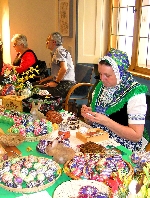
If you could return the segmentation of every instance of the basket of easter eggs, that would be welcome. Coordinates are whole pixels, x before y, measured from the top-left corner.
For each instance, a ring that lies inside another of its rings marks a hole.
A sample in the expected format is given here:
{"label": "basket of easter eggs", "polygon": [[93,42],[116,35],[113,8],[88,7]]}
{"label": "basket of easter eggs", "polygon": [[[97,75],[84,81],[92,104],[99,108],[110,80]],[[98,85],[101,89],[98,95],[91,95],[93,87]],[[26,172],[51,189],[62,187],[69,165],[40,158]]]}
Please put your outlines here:
{"label": "basket of easter eggs", "polygon": [[100,153],[83,153],[79,152],[81,153],[76,153],[75,157],[71,160],[65,164],[64,169],[65,173],[70,177],[75,180],[85,179],[90,180],[101,182],[105,184],[111,189],[111,193],[113,194],[120,190],[120,189],[124,190],[124,181],[129,180],[133,177],[134,172],[132,167],[131,164],[123,160],[121,155],[117,154],[113,156],[109,156],[103,157],[105,156],[98,154]]}
{"label": "basket of easter eggs", "polygon": [[30,156],[19,157],[4,161],[1,165],[0,170],[4,170],[0,172],[0,178],[1,176],[0,186],[6,190],[13,192],[20,193],[31,193],[40,191],[44,190],[54,184],[61,174],[61,168],[58,163],[57,163],[51,159],[50,159],[43,157],[37,157],[32,155],[28,155]]}
{"label": "basket of easter eggs", "polygon": [[23,142],[25,141],[25,137],[23,135],[19,134],[16,134],[10,133],[8,134],[4,134],[0,136],[0,143],[6,146],[17,146]]}

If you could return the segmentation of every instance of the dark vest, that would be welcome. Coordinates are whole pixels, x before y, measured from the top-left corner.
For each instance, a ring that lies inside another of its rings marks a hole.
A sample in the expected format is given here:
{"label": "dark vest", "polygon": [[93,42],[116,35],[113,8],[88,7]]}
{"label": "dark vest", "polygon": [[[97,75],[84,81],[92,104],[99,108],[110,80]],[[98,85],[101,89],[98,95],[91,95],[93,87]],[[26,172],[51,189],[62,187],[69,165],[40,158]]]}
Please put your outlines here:
{"label": "dark vest", "polygon": [[[36,62],[31,66],[34,68],[37,66],[38,62],[37,56],[36,55],[33,51],[29,49],[30,50],[26,50],[19,58],[19,52],[13,62],[13,65],[16,66],[20,66],[21,62],[21,60],[23,56],[26,52],[32,52],[34,55]],[[37,80],[33,78],[31,79],[30,79],[27,81],[34,82]],[[22,76],[22,74],[19,74],[19,78],[23,77]],[[27,71],[31,69],[29,68],[28,68]]]}
{"label": "dark vest", "polygon": [[23,56],[26,52],[32,52],[34,55],[36,62],[34,65],[33,63],[33,66],[36,65],[37,63],[37,59],[38,61],[37,57],[33,51],[29,49],[30,50],[26,50],[19,58],[19,52],[13,62],[13,65],[16,66],[20,66],[21,62],[21,60]]}
{"label": "dark vest", "polygon": [[122,108],[118,111],[110,115],[109,114],[109,118],[110,118],[120,124],[126,126],[128,126],[128,120],[127,107],[127,103],[122,107],[124,108]]}

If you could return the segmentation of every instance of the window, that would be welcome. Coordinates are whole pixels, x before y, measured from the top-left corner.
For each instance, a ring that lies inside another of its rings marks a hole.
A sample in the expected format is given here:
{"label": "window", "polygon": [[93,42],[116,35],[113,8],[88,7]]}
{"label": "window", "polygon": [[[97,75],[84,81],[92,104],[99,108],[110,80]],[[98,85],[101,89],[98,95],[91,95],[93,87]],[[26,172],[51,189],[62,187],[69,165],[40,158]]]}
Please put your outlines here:
{"label": "window", "polygon": [[123,51],[126,51],[128,55],[130,62],[130,66],[129,70],[135,75],[147,78],[149,79],[150,77],[150,0],[111,0],[110,23],[109,28],[110,26],[110,35],[109,48],[113,47]]}

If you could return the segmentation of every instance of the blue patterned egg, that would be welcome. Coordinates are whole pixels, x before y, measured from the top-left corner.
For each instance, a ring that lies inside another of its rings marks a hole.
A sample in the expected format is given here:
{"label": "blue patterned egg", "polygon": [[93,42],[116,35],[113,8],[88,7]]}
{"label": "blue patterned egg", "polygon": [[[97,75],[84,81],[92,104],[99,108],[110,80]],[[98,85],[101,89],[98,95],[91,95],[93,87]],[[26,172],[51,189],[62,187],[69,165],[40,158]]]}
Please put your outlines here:
{"label": "blue patterned egg", "polygon": [[132,153],[131,157],[131,161],[136,164],[137,163],[138,163],[140,159],[140,155],[138,153],[134,152],[135,153]]}
{"label": "blue patterned egg", "polygon": [[11,166],[11,162],[9,161],[5,161],[3,164],[3,168],[6,167]]}
{"label": "blue patterned egg", "polygon": [[36,187],[37,183],[36,181],[30,181],[32,182],[27,182],[26,185],[29,189],[30,188]]}
{"label": "blue patterned egg", "polygon": [[51,182],[55,179],[54,175],[52,175],[46,179],[49,180],[47,181]]}
{"label": "blue patterned egg", "polygon": [[79,191],[79,195],[86,195],[90,196],[95,197],[95,193],[96,195],[99,191],[96,187],[92,186],[84,186],[80,188]]}
{"label": "blue patterned egg", "polygon": [[109,197],[106,193],[102,193],[100,192],[93,197],[95,198],[109,198]]}
{"label": "blue patterned egg", "polygon": [[7,182],[4,184],[8,187],[12,187],[13,188],[15,184],[12,182]]}

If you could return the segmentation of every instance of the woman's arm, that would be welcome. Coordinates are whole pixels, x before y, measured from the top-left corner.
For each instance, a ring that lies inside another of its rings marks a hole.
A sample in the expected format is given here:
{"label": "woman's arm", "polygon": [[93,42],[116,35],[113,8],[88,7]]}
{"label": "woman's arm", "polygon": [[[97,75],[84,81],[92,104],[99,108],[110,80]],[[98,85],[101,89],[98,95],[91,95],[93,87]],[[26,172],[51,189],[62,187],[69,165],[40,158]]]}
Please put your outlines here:
{"label": "woman's arm", "polygon": [[84,107],[81,111],[82,116],[86,119],[90,120],[91,122],[95,122],[103,125],[110,129],[113,132],[122,138],[127,139],[132,141],[137,142],[141,139],[143,134],[145,121],[145,116],[147,107],[146,103],[146,99],[145,94],[140,94],[138,95],[133,97],[129,100],[127,108],[128,118],[128,126],[124,126],[114,121],[108,117],[100,113],[92,112],[91,110]]}
{"label": "woman's arm", "polygon": [[138,142],[142,137],[144,129],[144,124],[129,124],[128,126],[124,126],[114,121],[108,117],[102,114],[93,112],[89,112],[89,114],[86,113],[84,116],[84,118],[90,120],[91,122],[95,122],[103,125],[110,129],[113,132],[122,138],[130,140],[136,142]]}

